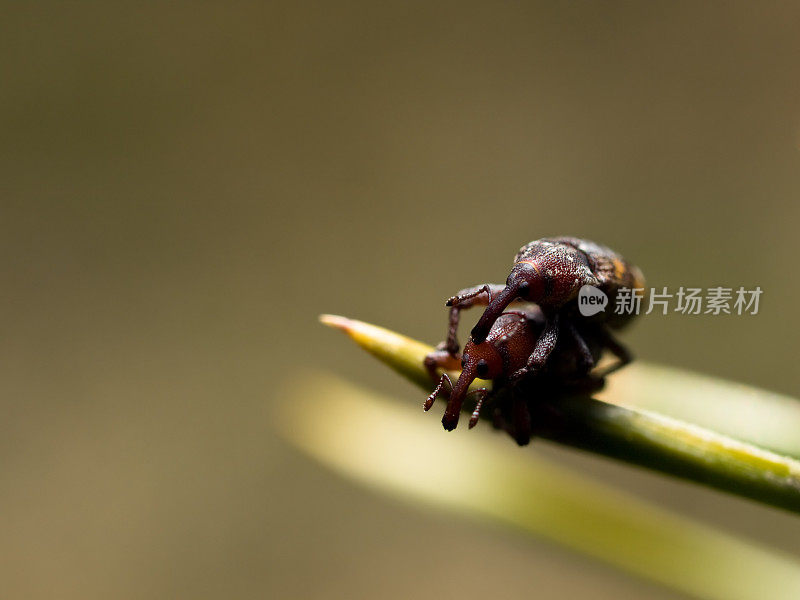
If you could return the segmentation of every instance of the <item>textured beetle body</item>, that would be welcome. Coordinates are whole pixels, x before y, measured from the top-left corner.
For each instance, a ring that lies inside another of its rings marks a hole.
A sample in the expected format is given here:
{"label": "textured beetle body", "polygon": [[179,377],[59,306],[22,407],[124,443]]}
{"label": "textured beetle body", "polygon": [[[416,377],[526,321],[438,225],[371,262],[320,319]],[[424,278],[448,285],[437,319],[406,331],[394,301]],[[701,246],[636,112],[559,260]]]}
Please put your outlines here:
{"label": "textured beetle body", "polygon": [[[472,331],[472,336],[477,342],[484,339],[494,321],[510,303],[517,299],[526,300],[537,304],[547,313],[558,311],[565,307],[572,312],[576,310],[577,299],[580,288],[586,285],[597,287],[609,297],[609,306],[614,307],[619,290],[623,288],[644,288],[644,279],[640,270],[611,249],[591,241],[570,237],[544,238],[528,243],[517,252],[512,269],[504,289],[492,299],[481,318]],[[605,320],[610,327],[619,328],[629,321],[632,315],[626,314],[616,315],[612,309],[598,314],[595,320]]]}
{"label": "textured beetle body", "polygon": [[[523,310],[505,312],[495,321],[486,339],[481,344],[468,340],[462,354],[452,355],[442,348],[426,356],[425,364],[435,382],[437,369],[456,370],[460,359],[461,374],[454,385],[445,373],[439,379],[436,388],[423,405],[427,411],[447,383],[451,384],[449,398],[442,422],[446,430],[453,430],[457,424],[463,403],[469,393],[478,393],[480,396],[469,422],[470,428],[476,424],[485,400],[491,393],[485,388],[467,392],[474,379],[491,380],[493,390],[505,390],[518,384],[509,380],[509,375],[524,367],[535,347],[547,321],[540,308],[533,305]],[[590,374],[586,364],[578,358],[573,340],[565,337],[557,346],[548,361],[546,368],[531,377],[548,389],[556,387],[564,389],[599,389],[603,384],[603,374]],[[506,430],[522,445],[530,439],[530,420],[527,406],[523,402],[510,412],[517,416],[509,422],[504,417],[498,425]],[[585,334],[594,360],[598,360],[603,349],[600,339],[592,334],[590,328]],[[502,406],[495,406],[496,419],[504,412]]]}
{"label": "textured beetle body", "polygon": [[[631,354],[613,338],[608,330],[623,327],[635,314],[627,312],[618,314],[614,309],[620,290],[644,288],[644,279],[640,270],[614,251],[597,243],[572,237],[543,238],[527,244],[518,251],[505,285],[487,284],[464,289],[446,302],[451,308],[447,340],[425,362],[434,379],[436,367],[452,368],[458,353],[456,334],[461,310],[480,304],[487,306],[467,341],[462,359],[462,375],[452,389],[443,424],[448,431],[456,427],[460,410],[470,384],[475,378],[488,379],[506,386],[547,373],[551,383],[559,379],[602,385],[605,375],[631,361]],[[607,309],[589,317],[581,315],[578,306],[579,290],[587,285],[596,287],[608,297]],[[606,348],[618,358],[617,365],[588,377]],[[448,379],[445,374],[425,404],[427,410]],[[504,312],[510,304],[523,302],[529,306],[524,312]],[[478,404],[479,411],[485,392]]]}
{"label": "textured beetle body", "polygon": [[[556,280],[558,280],[559,265],[557,261],[547,261],[547,255],[565,255],[565,261],[576,260],[572,252],[564,252],[564,246],[578,251],[586,261],[590,274],[581,279],[579,289],[583,285],[592,285],[604,292],[609,299],[611,310],[599,313],[599,320],[605,320],[610,327],[618,328],[626,324],[633,315],[628,313],[616,314],[613,309],[619,289],[643,289],[645,284],[644,278],[640,270],[620,255],[607,247],[588,240],[570,237],[546,238],[527,244],[519,249],[514,263],[537,264],[537,259],[547,263],[556,263],[554,270]],[[564,305],[574,300],[578,293],[570,294]],[[544,299],[544,305],[549,304]]]}

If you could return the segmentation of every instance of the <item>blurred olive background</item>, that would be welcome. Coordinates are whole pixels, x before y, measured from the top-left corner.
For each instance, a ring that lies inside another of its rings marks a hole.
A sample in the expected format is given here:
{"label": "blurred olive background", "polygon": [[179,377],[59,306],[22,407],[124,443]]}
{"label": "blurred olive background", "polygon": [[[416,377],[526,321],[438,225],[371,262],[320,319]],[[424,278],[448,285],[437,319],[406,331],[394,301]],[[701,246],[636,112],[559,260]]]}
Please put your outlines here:
{"label": "blurred olive background", "polygon": [[[603,241],[641,265],[651,286],[761,286],[764,292],[757,317],[646,317],[623,337],[640,357],[798,395],[798,194],[800,190],[800,7],[793,3],[233,3],[3,4],[0,22],[0,189],[2,193],[2,328],[0,454],[0,593],[7,598],[517,597],[672,598],[677,596],[544,542],[531,541],[502,530],[419,509],[363,490],[302,457],[276,437],[275,426],[284,392],[307,368],[333,371],[398,397],[414,412],[422,402],[419,391],[316,322],[318,312],[346,313],[435,343],[445,335],[445,298],[464,285],[504,280],[517,247],[541,236],[569,234]],[[800,554],[800,523],[786,513],[540,442],[527,449],[747,538]],[[443,435],[438,417],[428,416],[432,435]]]}

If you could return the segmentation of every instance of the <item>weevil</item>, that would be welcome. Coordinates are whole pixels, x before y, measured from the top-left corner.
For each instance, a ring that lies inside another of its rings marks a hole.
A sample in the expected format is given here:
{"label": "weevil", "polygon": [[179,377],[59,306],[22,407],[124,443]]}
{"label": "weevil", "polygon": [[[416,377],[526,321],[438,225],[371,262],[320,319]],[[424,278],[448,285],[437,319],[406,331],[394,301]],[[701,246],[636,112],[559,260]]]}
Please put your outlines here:
{"label": "weevil", "polygon": [[[461,310],[478,305],[486,305],[484,312],[472,331],[462,359],[464,365],[461,376],[452,391],[443,422],[444,428],[451,430],[457,425],[460,409],[471,382],[484,371],[491,380],[499,378],[502,385],[513,384],[543,371],[548,362],[552,362],[550,373],[564,372],[575,380],[601,386],[604,376],[633,360],[630,352],[613,337],[609,330],[622,328],[635,315],[631,312],[616,313],[612,308],[589,317],[581,316],[577,302],[579,290],[585,285],[594,286],[605,294],[611,307],[615,306],[618,293],[623,289],[644,289],[644,279],[640,270],[610,249],[593,242],[570,237],[537,239],[519,249],[505,285],[487,284],[464,289],[445,303],[451,307],[447,339],[426,361],[429,371],[435,373],[435,367],[451,368],[458,352],[457,331]],[[618,359],[614,366],[591,380],[586,377],[596,364],[603,349],[611,351]],[[507,320],[504,312],[511,303],[531,302],[535,309],[524,311],[526,325]],[[506,353],[499,372],[483,354]],[[444,375],[425,405],[429,407],[447,380]],[[550,357],[558,347],[557,360],[550,361]],[[479,399],[478,412],[484,396],[484,392]],[[510,351],[509,340],[515,341]]]}
{"label": "weevil", "polygon": [[[511,271],[504,286],[490,298],[484,312],[471,332],[472,341],[479,343],[485,339],[493,323],[514,300],[522,300],[537,304],[545,315],[545,325],[537,344],[525,366],[511,377],[518,378],[528,372],[542,367],[560,336],[569,335],[576,339],[583,360],[591,364],[591,357],[575,326],[579,321],[589,321],[602,325],[596,332],[603,337],[604,345],[626,363],[631,361],[631,355],[610,334],[609,329],[620,329],[636,315],[629,311],[618,312],[614,310],[618,293],[623,289],[643,289],[645,284],[641,271],[611,249],[591,241],[568,237],[541,239],[527,244],[518,251]],[[611,308],[585,318],[579,313],[577,301],[580,288],[587,285],[595,287],[605,294]]]}
{"label": "weevil", "polygon": [[[439,377],[436,387],[423,404],[428,411],[447,384],[450,389],[448,404],[441,422],[447,431],[454,429],[458,422],[462,406],[468,395],[476,394],[478,398],[469,420],[469,427],[473,428],[477,423],[486,399],[497,396],[498,391],[515,392],[525,383],[529,384],[522,393],[505,394],[508,406],[498,405],[494,407],[495,426],[504,429],[522,446],[529,441],[531,433],[530,413],[527,400],[533,390],[585,392],[599,390],[603,385],[605,376],[619,366],[619,362],[599,371],[588,372],[577,354],[573,339],[564,338],[549,357],[546,367],[537,373],[531,373],[519,382],[510,380],[509,375],[525,365],[543,330],[546,320],[540,308],[533,305],[525,309],[505,312],[495,321],[486,339],[477,344],[470,338],[465,345],[463,353],[453,355],[442,347],[426,356],[425,365],[433,380],[437,381],[437,369],[453,370],[462,369],[457,381],[454,385],[446,372]],[[603,349],[602,341],[594,333],[592,324],[581,332],[595,361],[599,359]],[[492,390],[486,387],[468,390],[475,379],[492,380]]]}

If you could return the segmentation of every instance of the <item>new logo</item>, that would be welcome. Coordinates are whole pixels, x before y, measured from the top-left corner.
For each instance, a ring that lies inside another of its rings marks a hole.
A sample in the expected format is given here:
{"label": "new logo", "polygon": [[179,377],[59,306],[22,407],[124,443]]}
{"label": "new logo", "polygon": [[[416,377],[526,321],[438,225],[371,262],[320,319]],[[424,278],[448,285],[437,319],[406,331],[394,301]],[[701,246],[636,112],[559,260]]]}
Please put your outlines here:
{"label": "new logo", "polygon": [[608,297],[602,290],[590,285],[584,285],[579,289],[578,306],[580,314],[587,317],[592,316],[604,310],[608,304]]}

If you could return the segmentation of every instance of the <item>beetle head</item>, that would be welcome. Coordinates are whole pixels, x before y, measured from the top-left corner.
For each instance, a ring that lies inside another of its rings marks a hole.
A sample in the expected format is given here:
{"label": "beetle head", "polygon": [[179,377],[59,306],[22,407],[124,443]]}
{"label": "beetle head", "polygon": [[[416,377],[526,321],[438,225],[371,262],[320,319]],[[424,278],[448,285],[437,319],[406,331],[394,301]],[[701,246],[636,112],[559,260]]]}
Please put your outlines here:
{"label": "beetle head", "polygon": [[458,380],[452,390],[449,399],[442,421],[444,428],[449,431],[454,429],[458,422],[463,402],[467,395],[469,386],[477,378],[489,380],[501,375],[503,370],[503,362],[501,356],[493,344],[487,341],[476,344],[470,339],[465,345],[462,357],[462,370]]}
{"label": "beetle head", "polygon": [[544,308],[557,308],[575,298],[583,285],[598,285],[598,281],[592,270],[584,253],[566,244],[550,245],[535,248],[528,254],[519,257],[507,279],[506,287],[492,299],[480,319],[471,332],[472,339],[479,343],[485,340],[492,325],[510,303],[519,298],[525,301],[535,303]]}

